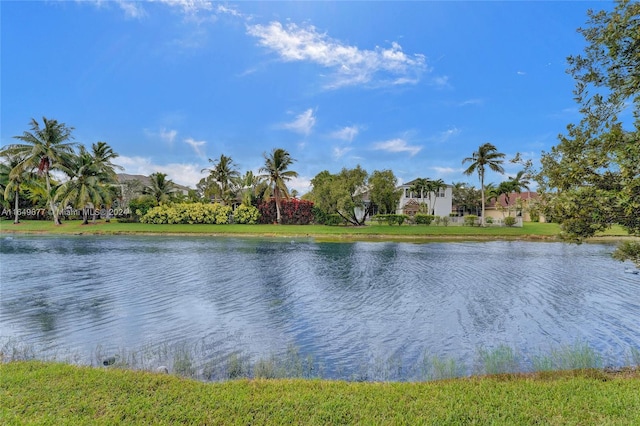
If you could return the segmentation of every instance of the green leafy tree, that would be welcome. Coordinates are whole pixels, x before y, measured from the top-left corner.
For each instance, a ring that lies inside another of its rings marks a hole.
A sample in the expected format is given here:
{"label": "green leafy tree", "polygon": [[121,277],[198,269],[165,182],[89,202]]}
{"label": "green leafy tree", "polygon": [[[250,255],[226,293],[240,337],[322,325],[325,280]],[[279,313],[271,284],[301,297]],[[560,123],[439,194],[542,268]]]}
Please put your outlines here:
{"label": "green leafy tree", "polygon": [[13,200],[14,204],[13,215],[14,213],[14,224],[18,224],[20,215],[19,203],[20,201],[20,193],[24,185],[34,180],[35,176],[29,171],[25,171],[18,167],[22,162],[22,158],[15,156],[6,157],[6,162],[0,162],[0,189],[3,200],[8,202]]}
{"label": "green leafy tree", "polygon": [[55,198],[63,208],[69,205],[82,212],[83,224],[87,224],[89,215],[88,207],[92,207],[94,211],[99,208],[103,202],[110,202],[111,198],[111,194],[106,184],[106,176],[101,170],[101,166],[96,162],[94,157],[84,146],[80,146],[78,154],[72,158],[71,163],[67,168],[70,175],[70,179],[62,184],[57,189]]}
{"label": "green leafy tree", "polygon": [[502,165],[505,154],[498,152],[496,147],[490,143],[485,143],[479,147],[477,151],[473,152],[472,156],[463,159],[462,163],[464,164],[468,162],[470,163],[469,167],[463,172],[467,175],[470,175],[477,171],[479,177],[481,190],[481,197],[482,215],[481,222],[482,226],[485,226],[485,194],[484,181],[486,169],[487,167],[497,173],[504,173],[504,169]]}
{"label": "green leafy tree", "polygon": [[[577,241],[591,236],[615,223],[622,225],[632,234],[640,234],[640,131],[640,61],[638,55],[640,48],[640,2],[618,1],[612,11],[588,11],[588,27],[577,30],[585,37],[586,45],[583,54],[568,57],[569,71],[576,83],[574,92],[582,117],[579,123],[568,125],[566,134],[560,136],[559,143],[541,157],[542,169],[536,178],[543,196],[545,215],[560,223],[565,237]],[[632,113],[633,119],[622,120],[628,117]]]}
{"label": "green leafy tree", "polygon": [[340,173],[334,175],[326,171],[322,171],[312,179],[312,190],[307,198],[314,202],[315,207],[320,209],[329,215],[337,214],[346,222],[357,226],[364,225],[367,217],[367,211],[364,199],[367,191],[368,173],[358,165],[356,168],[352,169],[343,168]]}
{"label": "green leafy tree", "polygon": [[157,204],[168,202],[172,200],[177,191],[175,185],[171,180],[167,179],[167,175],[163,173],[157,172],[149,176],[150,180],[149,184],[143,189],[143,194],[152,196],[155,199]]}
{"label": "green leafy tree", "polygon": [[209,178],[207,182],[213,185],[208,188],[208,193],[219,198],[223,205],[231,204],[235,200],[236,194],[236,182],[240,177],[240,173],[237,169],[237,165],[233,161],[231,157],[221,154],[219,159],[213,160],[209,158],[209,162],[215,166],[210,169],[204,169],[201,171],[209,171]]}
{"label": "green leafy tree", "polygon": [[370,175],[368,182],[371,203],[372,202],[377,205],[381,214],[390,214],[395,213],[403,190],[397,190],[397,179],[391,170],[376,171]]}
{"label": "green leafy tree", "polygon": [[299,175],[298,173],[288,169],[295,161],[285,149],[277,148],[272,151],[270,155],[264,154],[265,164],[259,171],[263,174],[258,177],[265,180],[268,184],[268,190],[265,194],[265,201],[269,201],[273,196],[276,206],[276,211],[277,223],[281,223],[281,200],[290,198],[286,182]]}
{"label": "green leafy tree", "polygon": [[37,169],[38,175],[44,177],[46,186],[46,199],[56,225],[60,225],[59,214],[59,209],[54,200],[54,193],[50,174],[50,170],[64,170],[68,165],[73,154],[72,131],[74,129],[54,119],[43,118],[43,128],[35,119],[31,119],[31,131],[26,131],[21,135],[13,137],[23,143],[10,145],[3,151],[9,155],[16,155],[24,159],[18,166],[16,172],[32,171]]}
{"label": "green leafy tree", "polygon": [[476,214],[481,207],[481,191],[466,183],[462,182],[454,182],[452,185],[452,202],[459,212],[463,214],[467,213]]}

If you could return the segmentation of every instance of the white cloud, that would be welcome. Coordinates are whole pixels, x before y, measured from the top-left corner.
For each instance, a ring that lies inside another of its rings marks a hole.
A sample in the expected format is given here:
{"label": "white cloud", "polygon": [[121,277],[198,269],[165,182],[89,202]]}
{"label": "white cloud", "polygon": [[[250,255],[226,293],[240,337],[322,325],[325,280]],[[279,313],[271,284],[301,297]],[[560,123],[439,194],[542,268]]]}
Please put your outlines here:
{"label": "white cloud", "polygon": [[344,156],[347,152],[351,151],[351,149],[350,147],[338,148],[340,147],[335,147],[333,150],[333,155],[334,159],[339,159]]}
{"label": "white cloud", "polygon": [[310,133],[312,129],[315,124],[316,120],[313,109],[307,109],[306,111],[298,115],[294,121],[287,123],[282,124],[281,127],[285,129],[290,130],[294,132],[306,135]]}
{"label": "white cloud", "polygon": [[228,14],[237,17],[243,17],[243,14],[241,13],[237,10],[224,5],[219,4],[216,9],[217,12],[220,13]]}
{"label": "white cloud", "polygon": [[184,140],[184,142],[191,146],[194,151],[199,157],[207,159],[206,158],[206,156],[204,152],[203,148],[206,143],[206,141],[197,141],[192,138],[188,138]]}
{"label": "white cloud", "polygon": [[137,156],[133,157],[123,156],[119,156],[114,162],[124,168],[124,172],[130,174],[135,174],[148,176],[153,173],[158,172],[165,173],[169,179],[178,184],[194,188],[204,175],[201,171],[203,167],[199,164],[179,163],[172,163],[164,165],[154,164],[150,158]]}
{"label": "white cloud", "polygon": [[439,133],[437,138],[438,142],[445,142],[451,138],[456,136],[460,134],[461,130],[455,127],[454,127]]}
{"label": "white cloud", "polygon": [[469,99],[462,102],[457,105],[459,106],[478,105],[483,105],[484,103],[485,102],[481,99],[473,98],[475,99]]}
{"label": "white cloud", "polygon": [[397,138],[391,140],[380,142],[374,144],[374,150],[381,150],[389,152],[409,152],[411,156],[415,155],[423,148],[419,146],[414,146],[408,145],[404,139]]}
{"label": "white cloud", "polygon": [[439,175],[447,175],[457,173],[462,173],[465,169],[462,168],[458,169],[453,168],[449,167],[440,167],[436,166],[430,168],[435,171]]}
{"label": "white cloud", "polygon": [[432,79],[432,84],[438,87],[442,88],[446,88],[450,87],[449,81],[449,77],[447,76],[439,76]]}
{"label": "white cloud", "polygon": [[188,14],[195,14],[201,11],[208,11],[213,10],[213,5],[211,1],[207,0],[155,0],[160,2],[169,6],[181,9],[183,13]]}
{"label": "white cloud", "polygon": [[516,71],[517,75],[526,75],[526,72],[522,71],[517,71],[517,73]]}
{"label": "white cloud", "polygon": [[117,0],[117,3],[124,12],[126,17],[135,19],[143,17],[147,15],[141,4],[142,3],[123,0]]}
{"label": "white cloud", "polygon": [[290,193],[293,188],[298,191],[299,195],[303,195],[308,192],[311,188],[311,178],[300,176],[298,176],[286,182],[286,183]]}
{"label": "white cloud", "polygon": [[332,138],[338,139],[350,142],[357,136],[360,130],[359,126],[347,126],[330,134]]}
{"label": "white cloud", "polygon": [[163,127],[160,131],[159,136],[162,140],[172,145],[177,135],[177,131],[175,130],[167,130]]}
{"label": "white cloud", "polygon": [[337,88],[345,86],[375,82],[379,84],[401,84],[414,83],[426,69],[426,57],[421,54],[408,55],[404,53],[401,46],[397,42],[393,42],[389,48],[383,48],[376,46],[375,50],[362,50],[355,46],[347,45],[324,34],[317,31],[315,27],[311,26],[304,28],[292,23],[284,26],[280,22],[274,21],[267,25],[248,25],[247,33],[259,39],[259,44],[275,52],[285,61],[305,61],[314,63],[334,71],[333,80],[325,86],[329,88]]}

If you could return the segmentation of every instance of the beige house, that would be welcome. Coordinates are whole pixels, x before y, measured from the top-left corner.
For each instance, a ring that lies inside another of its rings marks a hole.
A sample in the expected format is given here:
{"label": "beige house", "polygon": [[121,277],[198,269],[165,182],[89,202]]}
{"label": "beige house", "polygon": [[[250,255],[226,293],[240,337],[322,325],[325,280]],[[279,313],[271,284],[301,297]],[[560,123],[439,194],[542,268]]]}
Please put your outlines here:
{"label": "beige house", "polygon": [[[487,218],[502,219],[507,216],[522,217],[524,222],[531,221],[531,208],[537,204],[539,197],[536,192],[526,191],[527,192],[504,194],[497,198],[487,202],[485,208],[485,214]],[[539,221],[544,223],[544,217],[539,214]]]}

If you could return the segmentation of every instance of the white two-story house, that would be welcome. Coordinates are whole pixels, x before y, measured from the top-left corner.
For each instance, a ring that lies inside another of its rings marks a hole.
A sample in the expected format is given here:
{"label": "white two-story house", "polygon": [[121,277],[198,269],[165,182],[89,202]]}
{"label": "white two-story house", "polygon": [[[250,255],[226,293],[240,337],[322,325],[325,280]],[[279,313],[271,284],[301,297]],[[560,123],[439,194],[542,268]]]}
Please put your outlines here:
{"label": "white two-story house", "polygon": [[416,193],[410,189],[415,183],[415,179],[400,186],[399,189],[403,189],[396,214],[405,214],[411,216],[422,210],[426,209],[426,213],[438,216],[448,216],[452,211],[452,185],[446,185],[437,192],[423,193]]}

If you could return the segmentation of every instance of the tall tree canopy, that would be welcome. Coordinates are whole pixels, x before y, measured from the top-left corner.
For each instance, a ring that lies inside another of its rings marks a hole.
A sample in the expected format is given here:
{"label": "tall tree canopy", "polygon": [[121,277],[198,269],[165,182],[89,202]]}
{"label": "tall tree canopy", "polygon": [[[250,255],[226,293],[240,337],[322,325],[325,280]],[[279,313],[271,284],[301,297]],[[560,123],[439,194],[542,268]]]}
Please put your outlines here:
{"label": "tall tree canopy", "polygon": [[43,118],[43,128],[36,119],[31,119],[31,131],[26,131],[21,135],[13,137],[23,143],[10,145],[3,151],[3,155],[17,155],[24,159],[17,167],[16,173],[37,169],[39,175],[44,177],[46,183],[47,201],[56,225],[60,224],[58,207],[54,201],[54,193],[51,184],[50,170],[64,170],[70,162],[75,144],[71,142],[73,128],[61,123],[54,119]]}
{"label": "tall tree canopy", "polygon": [[329,214],[339,214],[345,221],[354,225],[363,225],[367,216],[366,206],[364,200],[367,192],[368,172],[358,165],[356,168],[352,169],[343,168],[339,174],[332,174],[327,171],[322,171],[311,180],[312,186],[313,187],[309,197],[314,203],[316,207]]}
{"label": "tall tree canopy", "polygon": [[397,178],[391,170],[385,170],[381,171],[375,170],[369,178],[368,182],[370,198],[371,202],[377,205],[380,213],[387,214],[394,214],[397,208],[400,198],[402,194],[402,190],[397,189]]}
{"label": "tall tree canopy", "polygon": [[589,237],[615,223],[622,225],[631,233],[640,234],[640,2],[618,1],[612,11],[588,11],[588,27],[578,29],[588,43],[583,54],[569,57],[569,72],[576,81],[574,93],[582,115],[581,122],[567,126],[567,133],[560,136],[560,142],[541,157],[542,169],[537,179],[546,204],[546,215],[560,223],[566,238],[579,239]]}

